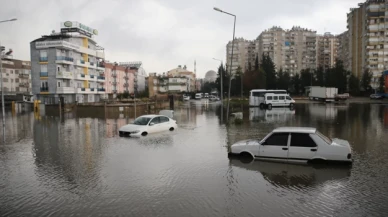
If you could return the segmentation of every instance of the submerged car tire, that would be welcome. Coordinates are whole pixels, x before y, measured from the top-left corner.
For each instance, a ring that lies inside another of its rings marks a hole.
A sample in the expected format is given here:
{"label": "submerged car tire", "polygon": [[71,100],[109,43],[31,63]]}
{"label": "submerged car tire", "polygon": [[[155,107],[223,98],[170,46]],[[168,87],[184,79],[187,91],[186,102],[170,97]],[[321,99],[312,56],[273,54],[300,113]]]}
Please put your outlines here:
{"label": "submerged car tire", "polygon": [[312,159],[314,160],[309,160],[308,163],[311,164],[315,164],[320,165],[327,164],[327,161],[323,159]]}
{"label": "submerged car tire", "polygon": [[260,109],[263,109],[264,108],[264,104],[262,103],[259,105]]}
{"label": "submerged car tire", "polygon": [[252,155],[250,153],[246,152],[242,152],[241,154],[240,152],[239,159],[240,157],[240,162],[245,163],[243,164],[248,164],[252,162],[253,160],[254,162],[254,159]]}
{"label": "submerged car tire", "polygon": [[172,127],[168,130],[170,131],[174,131],[174,127]]}
{"label": "submerged car tire", "polygon": [[272,108],[272,104],[268,104],[267,107],[270,111]]}
{"label": "submerged car tire", "polygon": [[293,102],[292,104],[291,102],[289,105],[290,108],[293,108],[294,106]]}
{"label": "submerged car tire", "polygon": [[140,135],[145,136],[149,135],[148,134],[147,132],[144,132]]}

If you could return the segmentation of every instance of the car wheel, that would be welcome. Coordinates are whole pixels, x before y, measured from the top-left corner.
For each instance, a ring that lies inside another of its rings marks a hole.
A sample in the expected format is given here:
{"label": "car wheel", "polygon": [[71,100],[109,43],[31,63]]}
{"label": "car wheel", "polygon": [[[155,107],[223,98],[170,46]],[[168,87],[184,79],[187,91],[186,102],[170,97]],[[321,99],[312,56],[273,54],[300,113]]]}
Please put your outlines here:
{"label": "car wheel", "polygon": [[323,159],[312,159],[314,160],[309,160],[308,163],[313,164],[320,164],[320,165],[328,163],[327,162],[327,161]]}
{"label": "car wheel", "polygon": [[259,105],[260,109],[263,109],[264,108],[264,104],[262,103]]}
{"label": "car wheel", "polygon": [[294,104],[292,103],[290,103],[289,107],[292,108],[294,107]]}
{"label": "car wheel", "polygon": [[147,132],[144,132],[140,135],[145,136],[149,135],[148,134]]}
{"label": "car wheel", "polygon": [[272,108],[272,104],[268,104],[267,106],[270,111]]}
{"label": "car wheel", "polygon": [[172,127],[168,130],[170,131],[174,131],[174,128]]}
{"label": "car wheel", "polygon": [[253,156],[249,153],[247,152],[244,152],[240,153],[239,157],[241,162],[245,164],[250,163],[254,160]]}

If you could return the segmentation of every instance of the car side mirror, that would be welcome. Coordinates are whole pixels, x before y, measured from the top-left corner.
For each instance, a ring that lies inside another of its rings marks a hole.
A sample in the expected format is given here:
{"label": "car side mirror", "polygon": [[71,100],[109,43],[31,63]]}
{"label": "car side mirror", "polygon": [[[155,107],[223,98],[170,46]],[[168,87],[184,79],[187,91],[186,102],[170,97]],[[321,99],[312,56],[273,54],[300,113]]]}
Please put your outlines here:
{"label": "car side mirror", "polygon": [[156,124],[152,122],[148,125],[150,126],[154,126]]}

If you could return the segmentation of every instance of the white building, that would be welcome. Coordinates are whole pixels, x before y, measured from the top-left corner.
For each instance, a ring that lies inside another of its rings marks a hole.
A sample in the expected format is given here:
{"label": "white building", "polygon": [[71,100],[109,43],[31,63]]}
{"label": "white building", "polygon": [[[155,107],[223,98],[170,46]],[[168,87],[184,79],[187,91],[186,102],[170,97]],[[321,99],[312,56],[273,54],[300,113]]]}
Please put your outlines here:
{"label": "white building", "polygon": [[63,97],[66,103],[81,102],[98,102],[105,94],[104,84],[105,82],[103,61],[105,57],[103,50],[93,38],[98,34],[98,31],[80,23],[67,21],[61,24],[61,32],[43,36],[35,40],[30,43],[31,53],[32,89],[33,94],[39,99],[47,103],[57,102],[59,97]]}

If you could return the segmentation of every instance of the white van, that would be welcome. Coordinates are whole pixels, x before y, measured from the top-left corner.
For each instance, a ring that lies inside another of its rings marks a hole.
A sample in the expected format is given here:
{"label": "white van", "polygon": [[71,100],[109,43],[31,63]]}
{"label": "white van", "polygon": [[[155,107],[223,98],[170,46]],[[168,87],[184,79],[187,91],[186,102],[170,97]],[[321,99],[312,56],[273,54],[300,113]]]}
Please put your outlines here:
{"label": "white van", "polygon": [[265,105],[268,109],[272,109],[272,107],[293,107],[295,102],[288,94],[282,94],[266,93],[264,97],[264,104],[261,104],[260,106],[262,109]]}
{"label": "white van", "polygon": [[198,100],[198,99],[202,99],[202,93],[198,93],[196,94],[195,95],[195,99]]}

